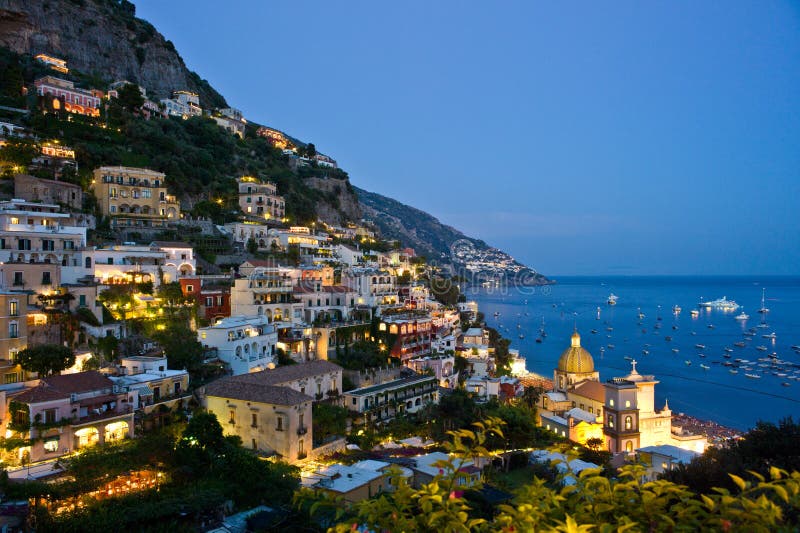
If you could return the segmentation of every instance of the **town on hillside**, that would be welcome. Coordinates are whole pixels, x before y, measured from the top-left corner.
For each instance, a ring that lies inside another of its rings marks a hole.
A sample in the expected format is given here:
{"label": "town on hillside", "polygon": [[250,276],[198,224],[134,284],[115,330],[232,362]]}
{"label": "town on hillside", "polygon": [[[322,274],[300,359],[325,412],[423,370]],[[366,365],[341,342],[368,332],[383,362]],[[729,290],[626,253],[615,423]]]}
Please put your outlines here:
{"label": "town on hillside", "polygon": [[[369,220],[303,221],[289,215],[296,207],[270,174],[239,175],[230,196],[206,199],[226,208],[226,221],[193,214],[171,186],[169,171],[109,164],[79,169],[80,148],[56,137],[44,138],[16,117],[40,116],[102,130],[113,113],[127,113],[141,121],[210,119],[231,136],[263,138],[293,168],[337,169],[337,161],[271,127],[252,128],[237,108],[206,109],[197,94],[176,87],[172,98],[150,99],[147,89],[120,79],[101,91],[72,81],[65,60],[43,54],[34,58],[45,72],[20,91],[26,108],[4,107],[0,129],[0,368],[0,456],[5,473],[0,518],[13,529],[31,526],[31,516],[56,531],[83,509],[153,491],[174,496],[182,502],[168,519],[201,530],[230,531],[258,511],[286,520],[292,494],[317,494],[349,506],[407,486],[421,488],[452,469],[460,491],[473,489],[488,507],[512,500],[512,490],[539,474],[555,483],[575,483],[581,471],[640,465],[642,479],[651,480],[689,463],[711,444],[725,444],[720,435],[695,433],[675,422],[669,405],[655,405],[656,378],[635,361],[624,375],[600,377],[578,331],[561,342],[563,352],[550,378],[529,371],[525,358],[487,324],[476,303],[465,298],[451,273],[441,271],[401,243],[385,240]],[[488,456],[466,456],[448,444],[453,434],[490,418],[504,427],[485,442]],[[256,471],[251,491],[235,476]]]}

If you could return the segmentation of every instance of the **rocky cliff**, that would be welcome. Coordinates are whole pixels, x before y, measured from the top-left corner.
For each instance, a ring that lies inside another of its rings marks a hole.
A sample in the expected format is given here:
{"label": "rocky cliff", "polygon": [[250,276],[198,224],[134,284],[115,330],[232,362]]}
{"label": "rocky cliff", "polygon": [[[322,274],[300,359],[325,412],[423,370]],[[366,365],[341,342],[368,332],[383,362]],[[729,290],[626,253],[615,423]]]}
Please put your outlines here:
{"label": "rocky cliff", "polygon": [[186,89],[199,93],[203,107],[226,107],[225,99],[196,74],[188,69],[170,41],[165,39],[150,23],[135,17],[135,6],[126,0],[0,0],[0,45],[22,54],[48,54],[67,60],[69,67],[104,80],[126,80],[137,83],[147,88],[149,97],[156,99],[167,97],[176,89]]}

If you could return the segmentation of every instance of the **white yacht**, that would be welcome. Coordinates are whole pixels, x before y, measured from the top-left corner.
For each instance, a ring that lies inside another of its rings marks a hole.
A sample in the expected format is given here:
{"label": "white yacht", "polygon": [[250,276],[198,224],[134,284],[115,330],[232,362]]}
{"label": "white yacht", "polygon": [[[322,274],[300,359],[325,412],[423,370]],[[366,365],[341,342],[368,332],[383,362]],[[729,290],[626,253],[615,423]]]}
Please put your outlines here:
{"label": "white yacht", "polygon": [[618,296],[617,296],[612,293],[611,293],[608,298],[607,301],[608,305],[613,306],[617,304]]}
{"label": "white yacht", "polygon": [[765,307],[765,288],[762,288],[762,294],[761,307],[758,312],[762,314],[764,314],[769,313],[769,309]]}
{"label": "white yacht", "polygon": [[735,301],[729,300],[724,296],[722,298],[714,300],[708,301],[703,301],[699,302],[698,306],[711,309],[716,309],[726,311],[735,311],[740,307]]}
{"label": "white yacht", "polygon": [[743,311],[740,314],[735,317],[736,320],[745,321],[749,319],[751,317]]}

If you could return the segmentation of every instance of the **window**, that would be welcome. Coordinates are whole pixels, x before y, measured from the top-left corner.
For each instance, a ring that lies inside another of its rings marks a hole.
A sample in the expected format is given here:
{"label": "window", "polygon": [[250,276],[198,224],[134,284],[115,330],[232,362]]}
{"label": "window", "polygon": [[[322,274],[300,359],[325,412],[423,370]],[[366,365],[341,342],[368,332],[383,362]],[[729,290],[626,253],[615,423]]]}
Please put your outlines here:
{"label": "window", "polygon": [[305,427],[304,424],[304,414],[302,413],[300,414],[299,415],[299,428],[301,429]]}
{"label": "window", "polygon": [[19,301],[13,300],[9,302],[9,316],[18,316],[18,302]]}
{"label": "window", "polygon": [[65,241],[64,240],[63,245],[64,250],[74,250],[75,248],[75,243],[72,241]]}
{"label": "window", "polygon": [[612,399],[609,399],[609,404],[612,408],[615,404],[613,397]]}
{"label": "window", "polygon": [[90,257],[86,257],[85,260],[85,268],[91,268],[92,266],[92,258]]}
{"label": "window", "polygon": [[632,441],[627,441],[626,444],[626,452],[628,453],[632,453],[633,449],[633,445]]}
{"label": "window", "polygon": [[53,408],[52,409],[48,409],[44,411],[44,423],[49,424],[55,423],[57,420],[57,409]]}
{"label": "window", "polygon": [[210,307],[213,306],[213,297],[206,297],[205,300],[205,305],[206,307]]}
{"label": "window", "polygon": [[20,373],[16,372],[12,373],[5,374],[4,379],[5,384],[17,383],[17,382],[21,381],[21,377]]}
{"label": "window", "polygon": [[283,418],[282,416],[278,416],[276,420],[276,430],[279,431],[283,431]]}
{"label": "window", "polygon": [[257,413],[251,413],[251,427],[255,428],[258,427],[258,418]]}
{"label": "window", "polygon": [[42,274],[42,285],[50,285],[51,283],[51,272],[49,271],[43,271]]}
{"label": "window", "polygon": [[632,429],[632,417],[630,416],[626,416],[625,419],[625,429],[628,430]]}
{"label": "window", "polygon": [[53,453],[58,451],[59,447],[59,436],[54,436],[56,437],[49,438],[44,441],[43,447],[46,453]]}
{"label": "window", "polygon": [[257,450],[257,442],[255,438],[253,438],[252,441],[252,448],[253,450]]}
{"label": "window", "polygon": [[17,338],[19,337],[18,324],[17,322],[10,322],[9,325],[9,337],[12,338]]}
{"label": "window", "polygon": [[228,422],[231,424],[235,424],[235,411],[234,409],[230,409],[229,412],[229,418]]}
{"label": "window", "polygon": [[609,428],[614,428],[614,417],[613,415],[609,415],[608,418],[608,424]]}
{"label": "window", "polygon": [[82,307],[86,306],[86,295],[79,295],[79,306],[83,306]]}
{"label": "window", "polygon": [[151,191],[148,189],[144,189],[146,190],[141,191],[141,194],[142,198],[150,199],[151,197]]}
{"label": "window", "polygon": [[223,304],[223,297],[221,296],[217,296],[217,306],[222,306]]}
{"label": "window", "polygon": [[29,239],[19,239],[18,242],[18,249],[21,250],[31,250],[31,240]]}
{"label": "window", "polygon": [[159,401],[160,399],[160,387],[153,387],[153,397],[154,401]]}
{"label": "window", "polygon": [[47,239],[43,239],[42,242],[42,247],[43,251],[53,251],[55,250],[54,241],[55,240]]}
{"label": "window", "polygon": [[13,285],[17,286],[21,286],[24,285],[23,274],[23,272],[18,271],[14,271],[14,276]]}
{"label": "window", "polygon": [[186,288],[186,292],[190,292],[188,293],[194,292],[194,286],[192,285],[187,285]]}
{"label": "window", "polygon": [[626,400],[625,402],[625,406],[626,408],[630,408],[631,404],[630,400]]}
{"label": "window", "polygon": [[116,213],[117,209],[118,208],[114,205],[113,205],[111,206],[110,207],[110,213]]}
{"label": "window", "polygon": [[107,257],[107,263],[108,265],[112,265],[114,264],[114,260],[113,257],[109,257],[108,259]]}

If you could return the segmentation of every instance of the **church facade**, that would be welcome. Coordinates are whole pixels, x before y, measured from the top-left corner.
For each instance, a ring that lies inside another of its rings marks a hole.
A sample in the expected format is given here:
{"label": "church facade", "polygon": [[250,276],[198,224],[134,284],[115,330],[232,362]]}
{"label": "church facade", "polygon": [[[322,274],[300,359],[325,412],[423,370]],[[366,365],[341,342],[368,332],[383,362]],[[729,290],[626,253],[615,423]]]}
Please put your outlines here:
{"label": "church facade", "polygon": [[561,355],[554,373],[553,389],[542,395],[540,407],[540,424],[547,429],[573,441],[584,445],[589,439],[600,438],[605,448],[614,453],[623,452],[632,453],[638,448],[660,445],[671,445],[701,453],[708,444],[704,436],[677,434],[672,427],[672,414],[667,402],[660,410],[655,407],[655,387],[658,382],[652,375],[641,375],[636,368],[637,362],[633,360],[631,372],[623,377],[617,377],[601,382],[591,354],[581,346],[579,333],[575,331],[571,338],[571,344]]}

